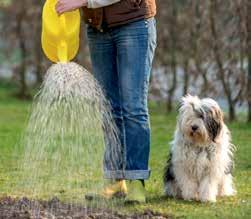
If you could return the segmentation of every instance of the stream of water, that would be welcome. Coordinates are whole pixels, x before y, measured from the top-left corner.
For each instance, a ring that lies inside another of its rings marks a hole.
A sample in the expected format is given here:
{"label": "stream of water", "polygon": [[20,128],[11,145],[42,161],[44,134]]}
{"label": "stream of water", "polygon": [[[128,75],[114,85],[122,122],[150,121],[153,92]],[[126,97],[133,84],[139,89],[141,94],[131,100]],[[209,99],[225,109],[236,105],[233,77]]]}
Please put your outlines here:
{"label": "stream of water", "polygon": [[84,201],[84,193],[97,192],[103,187],[103,159],[105,148],[105,139],[109,138],[111,154],[109,152],[111,167],[120,153],[120,148],[117,136],[117,131],[111,115],[110,105],[106,100],[98,84],[92,75],[82,67],[75,63],[71,62],[66,64],[60,63],[56,64],[50,67],[46,73],[44,82],[39,92],[36,96],[33,104],[30,118],[22,142],[25,148],[23,158],[21,161],[22,177],[18,186],[23,194],[34,199],[52,199],[55,197],[72,202]]}

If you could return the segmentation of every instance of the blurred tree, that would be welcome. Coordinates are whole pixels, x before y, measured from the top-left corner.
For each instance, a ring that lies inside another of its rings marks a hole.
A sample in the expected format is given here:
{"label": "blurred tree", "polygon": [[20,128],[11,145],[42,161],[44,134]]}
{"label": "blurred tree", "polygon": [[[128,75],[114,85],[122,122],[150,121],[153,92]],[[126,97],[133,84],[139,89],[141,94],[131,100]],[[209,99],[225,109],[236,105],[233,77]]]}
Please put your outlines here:
{"label": "blurred tree", "polygon": [[42,9],[43,3],[44,2],[40,1],[35,0],[37,1],[32,1],[31,4],[33,4],[33,11],[32,15],[33,19],[31,18],[33,21],[34,36],[34,60],[35,70],[36,80],[36,84],[39,85],[42,83],[43,78],[42,73],[44,72],[43,65],[43,58],[44,58],[41,46],[41,38],[42,20],[41,22],[42,14]]}
{"label": "blurred tree", "polygon": [[12,67],[16,75],[17,75],[19,88],[17,96],[22,99],[30,98],[28,91],[27,80],[26,82],[27,59],[28,53],[26,41],[26,31],[24,27],[25,23],[27,22],[26,18],[27,12],[25,5],[26,5],[26,1],[13,1],[9,0],[7,4],[6,0],[4,5],[1,5],[2,12],[4,13],[5,17],[4,22],[5,20],[5,26],[4,30],[5,30],[4,36],[5,36],[3,40],[5,40],[9,47],[5,49],[11,50],[15,48],[15,51],[18,55],[18,66],[14,65]]}
{"label": "blurred tree", "polygon": [[170,51],[170,62],[172,74],[172,84],[169,89],[168,92],[167,107],[167,111],[170,112],[173,110],[173,101],[174,93],[176,89],[177,85],[177,45],[178,39],[177,41],[178,35],[177,31],[178,27],[177,18],[178,20],[177,13],[178,13],[177,10],[177,1],[175,0],[171,0],[169,6],[171,11],[170,12],[169,22],[170,21],[169,25],[170,35],[170,48],[169,53]]}
{"label": "blurred tree", "polygon": [[[216,69],[218,78],[221,83],[225,95],[228,102],[229,114],[229,120],[232,121],[236,119],[236,114],[235,107],[238,102],[242,96],[244,90],[243,87],[243,73],[240,68],[236,66],[240,63],[239,57],[236,54],[237,49],[240,48],[240,36],[237,36],[239,27],[238,26],[239,24],[236,19],[233,15],[236,15],[233,9],[236,5],[230,3],[223,4],[218,0],[210,0],[209,8],[209,12],[210,28],[212,39],[211,43],[212,47],[213,59],[212,61],[216,63],[215,64]],[[220,28],[224,27],[224,31]],[[232,9],[231,12],[227,10]],[[225,14],[222,12],[227,12]]]}
{"label": "blurred tree", "polygon": [[15,30],[17,39],[18,42],[17,42],[19,50],[20,58],[20,64],[18,69],[17,70],[20,76],[20,87],[18,95],[20,98],[25,99],[30,97],[28,93],[28,90],[26,82],[26,61],[28,53],[27,54],[27,49],[25,41],[26,40],[23,27],[23,23],[25,22],[26,16],[26,11],[25,4],[22,3],[24,2],[18,1],[17,5],[16,3],[15,6],[15,12],[16,26]]}
{"label": "blurred tree", "polygon": [[217,93],[216,89],[213,83],[213,80],[210,79],[212,76],[210,71],[212,66],[210,43],[211,39],[210,34],[208,34],[208,29],[209,24],[208,17],[208,2],[203,0],[197,0],[191,2],[190,11],[191,9],[194,18],[191,31],[192,39],[192,57],[194,61],[196,71],[196,75],[197,75],[202,79],[202,83],[200,89],[200,96],[207,96],[212,95]]}
{"label": "blurred tree", "polygon": [[246,4],[247,6],[246,11],[247,9],[246,17],[247,35],[247,47],[248,65],[247,84],[247,92],[246,96],[248,104],[248,122],[251,122],[251,1],[247,0],[246,0]]}
{"label": "blurred tree", "polygon": [[177,1],[173,0],[167,0],[165,1],[158,1],[158,22],[159,26],[158,31],[158,47],[156,52],[157,66],[165,69],[165,73],[171,78],[171,81],[168,80],[168,88],[167,93],[166,108],[168,112],[172,111],[173,107],[173,103],[174,93],[176,89],[177,85],[177,50],[178,36],[177,29],[178,31],[177,14],[178,6]]}

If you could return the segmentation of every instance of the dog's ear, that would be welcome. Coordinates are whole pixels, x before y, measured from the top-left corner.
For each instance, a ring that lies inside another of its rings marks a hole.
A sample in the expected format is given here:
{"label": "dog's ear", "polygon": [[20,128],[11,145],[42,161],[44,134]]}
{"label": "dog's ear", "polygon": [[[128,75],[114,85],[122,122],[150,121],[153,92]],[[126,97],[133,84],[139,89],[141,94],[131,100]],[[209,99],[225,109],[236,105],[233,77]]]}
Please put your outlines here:
{"label": "dog's ear", "polygon": [[212,106],[209,110],[208,109],[206,120],[206,126],[210,136],[211,140],[215,142],[215,141],[221,130],[223,125],[223,114],[221,110],[217,107]]}
{"label": "dog's ear", "polygon": [[200,103],[200,100],[198,96],[194,96],[190,94],[187,94],[181,98],[181,104],[183,105],[187,105],[191,104],[192,105]]}
{"label": "dog's ear", "polygon": [[177,111],[180,111],[182,107],[184,104],[183,100],[180,100],[177,105]]}
{"label": "dog's ear", "polygon": [[195,97],[189,94],[186,94],[186,95],[182,97],[178,104],[178,109],[181,110],[183,106],[190,104],[194,103],[193,102],[193,100]]}

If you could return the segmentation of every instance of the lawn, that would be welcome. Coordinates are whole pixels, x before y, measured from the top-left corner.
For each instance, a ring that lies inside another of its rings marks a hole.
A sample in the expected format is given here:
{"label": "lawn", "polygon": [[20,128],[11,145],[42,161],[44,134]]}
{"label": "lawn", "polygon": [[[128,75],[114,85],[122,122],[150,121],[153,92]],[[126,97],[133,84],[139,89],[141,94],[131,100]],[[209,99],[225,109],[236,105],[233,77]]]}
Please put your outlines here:
{"label": "lawn", "polygon": [[[164,112],[163,108],[151,103],[152,142],[150,163],[152,171],[151,177],[146,186],[148,193],[148,204],[120,207],[121,211],[125,212],[141,211],[145,209],[149,209],[182,218],[251,218],[251,124],[240,123],[236,122],[229,125],[231,131],[233,136],[233,143],[238,147],[235,156],[235,169],[234,173],[235,181],[238,193],[236,197],[219,199],[217,203],[211,204],[204,204],[196,202],[189,202],[162,197],[163,192],[162,173],[168,155],[169,147],[169,143],[172,138],[173,132],[175,128],[175,119],[176,115],[174,113],[168,115]],[[11,96],[13,88],[7,85],[1,85],[0,88],[0,197],[6,195],[12,195],[11,187],[16,183],[14,177],[17,173],[17,163],[11,159],[15,150],[23,150],[16,146],[19,140],[28,118],[31,102],[27,102],[17,100]]]}

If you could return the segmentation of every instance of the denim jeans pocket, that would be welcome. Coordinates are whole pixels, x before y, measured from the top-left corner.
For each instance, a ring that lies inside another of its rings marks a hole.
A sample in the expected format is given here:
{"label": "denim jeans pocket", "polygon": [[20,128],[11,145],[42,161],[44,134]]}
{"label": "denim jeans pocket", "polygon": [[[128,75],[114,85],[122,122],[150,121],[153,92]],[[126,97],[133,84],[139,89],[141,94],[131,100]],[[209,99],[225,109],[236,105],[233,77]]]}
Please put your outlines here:
{"label": "denim jeans pocket", "polygon": [[148,18],[144,19],[147,26],[148,26],[153,24],[155,28],[156,26],[156,21],[155,17],[150,17],[152,18]]}
{"label": "denim jeans pocket", "polygon": [[95,31],[97,30],[90,25],[91,24],[86,24],[86,31],[88,34],[93,33],[97,32]]}

